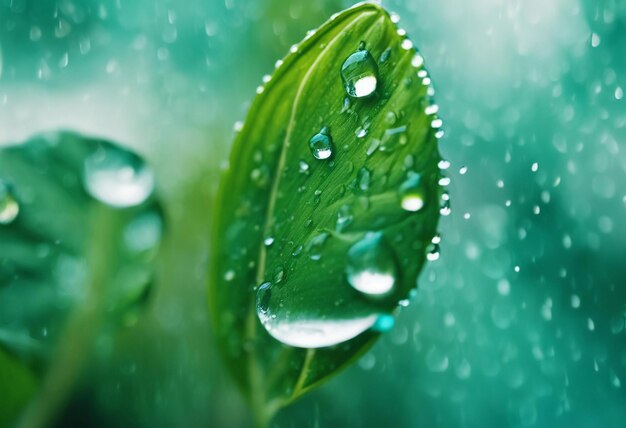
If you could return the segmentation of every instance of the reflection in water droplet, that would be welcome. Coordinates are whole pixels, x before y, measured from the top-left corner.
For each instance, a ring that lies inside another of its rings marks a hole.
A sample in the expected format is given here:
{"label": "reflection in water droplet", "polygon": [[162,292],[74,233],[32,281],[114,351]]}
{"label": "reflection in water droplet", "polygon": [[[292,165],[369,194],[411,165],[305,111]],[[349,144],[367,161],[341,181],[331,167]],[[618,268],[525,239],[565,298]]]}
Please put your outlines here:
{"label": "reflection in water droplet", "polygon": [[379,78],[378,75],[378,68],[376,63],[369,51],[364,48],[364,46],[360,46],[360,49],[349,56],[342,65],[340,74],[343,82],[346,93],[350,96],[356,98],[368,97],[374,93],[377,87]]}
{"label": "reflection in water droplet", "polygon": [[407,211],[416,212],[420,210],[424,207],[425,200],[424,191],[424,185],[422,180],[420,174],[414,172],[410,172],[407,179],[401,185],[398,192],[401,200],[401,207]]}
{"label": "reflection in water droplet", "polygon": [[323,127],[320,131],[311,138],[309,142],[309,145],[311,152],[315,158],[321,160],[327,159],[332,156],[333,150],[333,144],[331,135],[328,127]]}
{"label": "reflection in water droplet", "polygon": [[83,181],[87,192],[96,199],[108,205],[118,208],[124,208],[138,205],[146,201],[154,191],[154,178],[151,170],[138,156],[122,150],[110,148],[101,148],[85,160]]}
{"label": "reflection in water droplet", "polygon": [[352,287],[366,296],[375,298],[387,296],[392,293],[396,284],[397,274],[397,267],[393,251],[385,239],[383,234],[379,232],[368,232],[364,237],[353,245],[349,250],[347,255],[348,261],[346,267],[346,274],[348,281]]}
{"label": "reflection in water droplet", "polygon": [[4,181],[0,180],[0,224],[7,225],[11,223],[16,219],[19,214],[20,207],[15,197],[14,193],[10,184]]}

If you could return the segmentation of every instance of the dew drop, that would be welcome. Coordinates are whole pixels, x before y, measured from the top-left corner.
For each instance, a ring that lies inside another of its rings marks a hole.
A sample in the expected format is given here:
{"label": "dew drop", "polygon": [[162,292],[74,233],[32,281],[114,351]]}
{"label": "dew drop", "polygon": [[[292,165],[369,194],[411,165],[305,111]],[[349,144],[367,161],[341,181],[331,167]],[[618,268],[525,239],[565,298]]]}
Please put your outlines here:
{"label": "dew drop", "polygon": [[430,261],[434,261],[438,260],[440,256],[440,253],[439,244],[434,242],[430,244],[429,245],[427,249],[427,260]]}
{"label": "dew drop", "polygon": [[339,208],[337,217],[336,226],[336,231],[341,232],[345,230],[352,222],[354,217],[353,216],[352,211],[349,205],[345,204]]}
{"label": "dew drop", "polygon": [[309,170],[309,164],[308,164],[304,161],[300,161],[299,164],[299,172],[305,174],[307,174]]}
{"label": "dew drop", "polygon": [[391,52],[391,48],[388,47],[382,52],[379,59],[380,63],[384,63],[390,58]]}
{"label": "dew drop", "polygon": [[398,192],[400,197],[402,208],[407,211],[416,212],[422,209],[425,203],[424,190],[424,186],[420,174],[413,172],[409,172],[409,176],[401,185]]}
{"label": "dew drop", "polygon": [[396,284],[397,274],[397,266],[392,249],[385,239],[383,234],[379,232],[368,232],[364,237],[353,245],[348,251],[347,257],[348,261],[346,267],[346,276],[351,286],[368,297],[375,298],[384,297],[392,293]]}
{"label": "dew drop", "polygon": [[377,87],[379,78],[377,65],[374,59],[368,50],[362,44],[357,51],[352,54],[343,62],[340,73],[346,93],[353,98],[362,98],[367,97],[373,94]]}
{"label": "dew drop", "polygon": [[83,180],[87,192],[96,199],[108,205],[118,208],[124,208],[138,205],[146,201],[154,191],[154,178],[152,172],[142,159],[132,153],[116,149],[102,148],[85,160]]}
{"label": "dew drop", "polygon": [[384,152],[390,152],[396,149],[400,145],[404,145],[407,143],[406,126],[401,126],[394,128],[390,128],[384,131],[382,138],[380,150]]}
{"label": "dew drop", "polygon": [[323,127],[320,131],[311,138],[309,142],[309,145],[311,152],[316,159],[322,160],[327,159],[331,157],[333,153],[333,144],[331,135],[328,127]]}
{"label": "dew drop", "polygon": [[372,326],[371,329],[375,331],[383,333],[392,330],[395,325],[395,319],[393,315],[387,314],[382,314],[377,317],[375,322]]}
{"label": "dew drop", "polygon": [[357,176],[357,182],[359,189],[365,192],[369,189],[371,182],[371,172],[365,167],[363,167],[358,171]]}
{"label": "dew drop", "polygon": [[20,207],[16,199],[11,185],[7,182],[0,180],[0,225],[7,225],[13,222],[17,217],[19,215]]}
{"label": "dew drop", "polygon": [[428,352],[426,356],[426,364],[429,371],[438,373],[445,372],[448,368],[449,364],[449,360],[447,356],[444,351],[435,346],[433,346]]}

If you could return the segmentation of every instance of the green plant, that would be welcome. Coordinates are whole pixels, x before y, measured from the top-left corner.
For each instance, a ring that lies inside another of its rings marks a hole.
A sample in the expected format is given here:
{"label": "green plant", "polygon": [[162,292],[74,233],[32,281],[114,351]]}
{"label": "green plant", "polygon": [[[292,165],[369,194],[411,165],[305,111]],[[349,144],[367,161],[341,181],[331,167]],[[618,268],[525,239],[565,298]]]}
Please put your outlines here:
{"label": "green plant", "polygon": [[91,353],[96,340],[121,324],[133,324],[150,292],[153,280],[153,263],[161,238],[163,222],[160,205],[155,197],[152,172],[136,154],[105,141],[85,138],[72,133],[52,133],[36,137],[24,143],[2,148],[0,159],[0,394],[3,398],[0,408],[0,426],[5,426],[22,412],[17,427],[40,427],[49,424],[65,401]]}
{"label": "green plant", "polygon": [[265,426],[276,411],[327,379],[370,347],[379,334],[393,326],[393,314],[411,294],[425,259],[438,257],[436,227],[440,211],[446,214],[448,198],[442,187],[437,140],[441,124],[432,100],[433,90],[421,57],[388,13],[376,4],[364,3],[338,14],[291,49],[272,76],[266,77],[235,140],[228,169],[223,177],[216,205],[219,209],[213,226],[209,305],[215,334],[230,370],[251,404],[258,426]]}

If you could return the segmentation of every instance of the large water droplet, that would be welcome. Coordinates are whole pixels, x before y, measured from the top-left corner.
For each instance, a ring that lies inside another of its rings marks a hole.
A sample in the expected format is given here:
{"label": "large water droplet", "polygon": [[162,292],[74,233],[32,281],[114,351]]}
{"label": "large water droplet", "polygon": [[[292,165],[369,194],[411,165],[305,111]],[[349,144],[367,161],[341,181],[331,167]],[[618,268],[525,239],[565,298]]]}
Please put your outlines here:
{"label": "large water droplet", "polygon": [[154,188],[154,177],[149,167],[136,155],[116,149],[100,149],[85,160],[84,169],[84,184],[87,191],[94,198],[108,205],[118,208],[124,208],[138,205],[146,201],[153,192]]}
{"label": "large water droplet", "polygon": [[397,274],[397,266],[392,249],[385,239],[383,234],[379,232],[368,232],[364,237],[353,245],[349,250],[347,255],[348,261],[346,267],[346,274],[349,284],[358,291],[369,297],[375,298],[384,297],[392,293],[396,284]]}
{"label": "large water droplet", "polygon": [[323,127],[320,131],[311,138],[309,142],[309,145],[311,152],[315,158],[320,160],[327,159],[332,156],[333,150],[333,144],[331,135],[328,127]]}
{"label": "large water droplet", "polygon": [[408,211],[415,212],[421,210],[425,204],[424,187],[423,181],[421,178],[420,174],[413,172],[409,172],[408,178],[402,183],[398,191],[401,201],[402,208]]}
{"label": "large water droplet", "polygon": [[340,74],[343,82],[346,93],[350,96],[356,98],[368,97],[374,93],[377,87],[379,78],[377,65],[374,59],[368,50],[367,51],[362,43],[358,50],[349,56],[342,65]]}
{"label": "large water droplet", "polygon": [[348,341],[369,329],[376,323],[378,316],[372,315],[356,318],[329,320],[313,318],[289,322],[271,313],[263,304],[271,299],[271,292],[268,286],[261,294],[261,287],[257,296],[257,313],[261,322],[269,334],[277,340],[287,345],[302,348],[319,348],[333,346]]}
{"label": "large water droplet", "polygon": [[17,217],[19,213],[20,208],[18,203],[13,192],[12,186],[8,183],[4,181],[0,180],[0,224],[7,225],[13,222]]}

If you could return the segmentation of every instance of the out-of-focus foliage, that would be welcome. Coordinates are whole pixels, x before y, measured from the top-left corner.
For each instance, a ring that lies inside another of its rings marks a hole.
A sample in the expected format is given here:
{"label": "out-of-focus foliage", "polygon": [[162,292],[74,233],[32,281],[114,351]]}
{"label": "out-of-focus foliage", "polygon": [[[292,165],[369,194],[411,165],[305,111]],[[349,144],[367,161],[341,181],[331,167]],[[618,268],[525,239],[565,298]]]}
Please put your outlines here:
{"label": "out-of-focus foliage", "polygon": [[[417,297],[401,314],[395,329],[353,367],[279,416],[277,426],[385,426],[392,417],[395,426],[621,426],[625,416],[626,348],[624,337],[624,268],[626,142],[626,8],[622,2],[581,0],[529,1],[384,1],[384,6],[401,14],[401,22],[429,64],[446,133],[440,149],[450,162],[452,213],[441,225],[441,258],[426,268]],[[233,386],[226,380],[210,340],[205,302],[206,267],[209,254],[207,225],[216,209],[209,203],[232,136],[232,123],[243,118],[254,90],[284,51],[348,2],[244,1],[50,1],[0,0],[0,141],[17,141],[46,128],[64,126],[139,146],[154,164],[172,215],[172,231],[159,271],[162,280],[149,315],[114,341],[103,342],[79,393],[60,425],[171,427],[190,425],[247,426],[250,422]]]}

